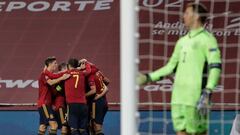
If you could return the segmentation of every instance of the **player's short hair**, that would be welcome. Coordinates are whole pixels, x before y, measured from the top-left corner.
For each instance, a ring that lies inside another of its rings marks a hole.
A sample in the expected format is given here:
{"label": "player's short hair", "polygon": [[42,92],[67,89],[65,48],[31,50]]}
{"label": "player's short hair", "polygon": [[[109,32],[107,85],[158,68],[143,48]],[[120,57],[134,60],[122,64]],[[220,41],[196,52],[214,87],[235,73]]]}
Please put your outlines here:
{"label": "player's short hair", "polygon": [[56,57],[52,56],[50,57],[48,57],[45,61],[45,65],[48,66],[49,66],[49,64],[55,61],[56,61]]}
{"label": "player's short hair", "polygon": [[62,63],[58,65],[58,70],[60,71],[64,69],[65,68],[67,68],[67,64],[64,62],[62,62]]}
{"label": "player's short hair", "polygon": [[79,65],[78,59],[74,58],[70,58],[68,61],[68,65],[74,68],[77,68]]}
{"label": "player's short hair", "polygon": [[192,7],[194,12],[198,13],[200,17],[199,19],[202,24],[204,24],[206,22],[208,11],[205,5],[204,5],[200,3],[189,3],[188,2],[187,7]]}

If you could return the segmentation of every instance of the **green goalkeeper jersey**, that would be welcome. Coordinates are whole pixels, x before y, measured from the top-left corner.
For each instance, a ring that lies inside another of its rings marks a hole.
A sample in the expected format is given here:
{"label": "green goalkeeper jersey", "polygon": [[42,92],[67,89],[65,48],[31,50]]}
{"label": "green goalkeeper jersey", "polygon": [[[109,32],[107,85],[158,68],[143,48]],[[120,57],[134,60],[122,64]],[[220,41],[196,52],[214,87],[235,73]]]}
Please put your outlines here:
{"label": "green goalkeeper jersey", "polygon": [[[219,79],[220,75],[221,68],[221,62],[220,53],[215,37],[204,29],[203,27],[197,29],[189,31],[188,34],[180,38],[177,42],[173,53],[167,64],[163,67],[149,74],[149,76],[152,81],[156,81],[165,76],[171,74],[174,70],[176,68],[175,78],[174,82],[172,95],[171,104],[180,104],[185,105],[196,106],[197,102],[200,97],[202,88],[207,88],[211,90],[215,88]],[[205,84],[203,83],[204,71],[205,65],[208,65],[208,69],[207,80]]]}

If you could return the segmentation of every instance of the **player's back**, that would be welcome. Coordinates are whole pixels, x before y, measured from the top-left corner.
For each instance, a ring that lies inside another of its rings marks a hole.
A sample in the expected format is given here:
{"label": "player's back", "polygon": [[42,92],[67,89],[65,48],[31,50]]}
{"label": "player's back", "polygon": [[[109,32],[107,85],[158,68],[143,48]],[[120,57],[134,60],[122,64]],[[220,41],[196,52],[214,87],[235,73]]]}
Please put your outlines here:
{"label": "player's back", "polygon": [[105,85],[103,80],[104,78],[103,74],[99,71],[95,73],[95,77],[94,77],[96,88],[96,93],[99,94],[105,89]]}
{"label": "player's back", "polygon": [[71,75],[70,78],[65,81],[65,89],[66,99],[67,103],[84,103],[84,104],[86,103],[85,90],[85,76],[83,72],[77,69],[71,69],[73,70],[69,70],[69,74]]}

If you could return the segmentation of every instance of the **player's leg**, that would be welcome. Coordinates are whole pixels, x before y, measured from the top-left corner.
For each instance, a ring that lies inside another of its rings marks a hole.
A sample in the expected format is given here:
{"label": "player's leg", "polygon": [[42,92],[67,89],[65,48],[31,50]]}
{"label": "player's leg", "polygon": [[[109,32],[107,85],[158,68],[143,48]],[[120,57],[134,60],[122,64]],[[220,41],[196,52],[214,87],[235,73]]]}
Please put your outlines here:
{"label": "player's leg", "polygon": [[44,113],[44,116],[47,118],[49,126],[50,126],[49,133],[49,135],[56,135],[57,133],[58,124],[57,123],[54,116],[54,112],[51,106],[43,105],[41,106],[43,107],[41,107]]}
{"label": "player's leg", "polygon": [[81,134],[82,135],[88,135],[87,131],[88,123],[88,106],[85,104],[80,104],[80,108],[79,106],[80,110],[80,114],[79,117],[80,115],[79,120],[80,120],[79,123],[79,130]]}
{"label": "player's leg", "polygon": [[61,125],[61,135],[67,135],[68,133],[68,127],[67,122],[65,118],[66,113],[66,109],[62,108],[64,107],[59,107],[58,110],[59,117]]}
{"label": "player's leg", "polygon": [[96,108],[95,113],[94,124],[94,128],[96,135],[104,135],[102,127],[104,119],[105,116],[108,110],[108,108],[106,100],[104,97],[101,98],[96,101],[95,110]]}
{"label": "player's leg", "polygon": [[54,120],[50,120],[49,123],[50,127],[49,131],[49,135],[57,135],[57,129],[58,125],[56,121]]}
{"label": "player's leg", "polygon": [[40,124],[38,132],[38,135],[45,135],[46,130],[47,126],[44,124]]}
{"label": "player's leg", "polygon": [[88,110],[92,112],[88,113],[90,114],[89,118],[90,117],[89,125],[90,133],[91,135],[95,135],[94,124],[94,122],[96,114],[96,102],[94,101],[92,101],[91,105],[91,109]]}
{"label": "player's leg", "polygon": [[67,135],[68,133],[68,127],[67,122],[65,118],[66,118],[66,113],[65,102],[65,98],[61,95],[57,95],[55,101],[54,106],[55,104],[56,110],[55,108],[58,117],[57,117],[58,119],[57,120],[61,129],[61,134],[63,135]]}
{"label": "player's leg", "polygon": [[88,118],[87,129],[87,133],[90,135],[94,135],[95,133],[94,132],[93,117],[93,109],[94,107],[92,106],[95,106],[95,103],[92,102],[94,101],[88,100],[88,104],[87,102],[88,108]]}
{"label": "player's leg", "polygon": [[68,110],[69,106],[67,104],[66,106],[66,110],[65,108],[66,113],[65,114],[65,118],[64,118],[66,122],[66,126],[68,133],[67,131],[67,135],[71,135],[71,129],[69,125],[69,108]]}
{"label": "player's leg", "polygon": [[172,105],[171,108],[171,115],[173,123],[174,129],[177,135],[187,135],[186,130],[186,121],[184,109],[185,109],[183,105]]}
{"label": "player's leg", "polygon": [[208,123],[207,124],[208,120],[208,115],[204,116],[201,116],[198,112],[196,108],[196,107],[189,106],[185,106],[185,110],[186,124],[186,132],[191,135],[193,134],[196,135],[205,135],[207,133]]}
{"label": "player's leg", "polygon": [[79,105],[75,103],[70,103],[72,104],[68,104],[68,123],[70,127],[71,131],[71,135],[80,135],[79,128],[79,116],[82,115],[78,112],[80,112],[79,109],[80,111]]}
{"label": "player's leg", "polygon": [[39,127],[38,131],[38,135],[45,135],[46,129],[47,129],[48,121],[45,115],[42,107],[40,107],[39,109],[38,107],[39,117],[40,115],[39,119],[40,117],[39,124],[40,124]]}

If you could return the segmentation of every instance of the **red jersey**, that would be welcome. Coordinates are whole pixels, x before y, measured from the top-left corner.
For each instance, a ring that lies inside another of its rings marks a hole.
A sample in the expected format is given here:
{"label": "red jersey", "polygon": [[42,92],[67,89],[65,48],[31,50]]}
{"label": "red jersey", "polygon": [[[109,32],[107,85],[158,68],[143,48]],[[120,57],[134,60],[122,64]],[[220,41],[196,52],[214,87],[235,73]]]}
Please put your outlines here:
{"label": "red jersey", "polygon": [[43,71],[40,76],[38,81],[39,87],[38,104],[37,102],[38,106],[39,107],[40,107],[44,104],[49,105],[51,105],[51,90],[50,92],[51,86],[47,84],[47,81],[49,78]]}
{"label": "red jersey", "polygon": [[89,86],[91,86],[95,85],[96,87],[96,94],[101,94],[104,89],[105,89],[105,85],[103,79],[104,81],[104,77],[103,74],[99,71],[94,74],[91,74],[88,79]]}
{"label": "red jersey", "polygon": [[[53,95],[52,96],[58,95],[60,93],[62,95],[64,95],[64,81],[62,81],[58,83],[54,85],[53,84],[51,91],[52,89],[52,93]],[[68,71],[56,73],[53,73],[47,70],[44,71],[44,72],[49,78],[50,79],[56,79],[62,76],[66,73],[68,72]],[[55,90],[58,88],[62,90],[59,91]]]}
{"label": "red jersey", "polygon": [[38,107],[41,107],[43,104],[50,105],[52,104],[52,95],[55,90],[55,86],[50,86],[48,83],[47,85],[47,80],[50,79],[55,79],[60,77],[65,73],[67,72],[56,73],[58,74],[56,74],[51,72],[47,70],[44,70],[41,74],[38,81],[39,85],[39,90],[38,103]]}
{"label": "red jersey", "polygon": [[99,69],[93,64],[87,61],[85,64],[85,68],[84,72],[86,75],[95,74]]}
{"label": "red jersey", "polygon": [[66,102],[69,103],[82,103],[86,104],[85,89],[85,76],[83,72],[77,69],[73,69],[68,72],[71,76],[66,80],[65,81],[65,88]]}

